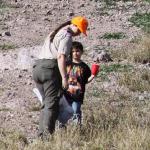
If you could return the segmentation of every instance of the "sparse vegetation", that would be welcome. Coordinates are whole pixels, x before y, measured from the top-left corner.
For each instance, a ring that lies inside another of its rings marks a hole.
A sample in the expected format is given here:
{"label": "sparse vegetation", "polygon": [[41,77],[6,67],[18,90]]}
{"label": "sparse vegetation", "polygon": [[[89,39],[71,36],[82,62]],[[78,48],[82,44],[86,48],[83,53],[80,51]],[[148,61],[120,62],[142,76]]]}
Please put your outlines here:
{"label": "sparse vegetation", "polygon": [[111,56],[114,61],[120,61],[128,59],[129,54],[128,53],[129,50],[125,48],[120,48],[122,49],[112,50],[111,51]]}
{"label": "sparse vegetation", "polygon": [[141,41],[136,45],[134,49],[130,50],[128,54],[129,56],[129,60],[133,60],[131,61],[141,63],[146,63],[150,62],[150,43],[149,36],[145,37],[143,37]]}
{"label": "sparse vegetation", "polygon": [[4,44],[0,45],[0,50],[4,50],[15,49],[17,47],[15,45],[11,44]]}
{"label": "sparse vegetation", "polygon": [[121,71],[126,71],[130,69],[131,71],[132,67],[131,65],[125,65],[117,63],[118,64],[105,65],[101,65],[101,72],[106,72],[107,73]]}
{"label": "sparse vegetation", "polygon": [[138,44],[141,40],[141,37],[134,37],[130,42],[130,43],[134,43]]}
{"label": "sparse vegetation", "polygon": [[1,0],[0,1],[0,9],[4,8],[6,6],[4,2]]}
{"label": "sparse vegetation", "polygon": [[102,36],[99,38],[108,39],[120,39],[125,38],[125,37],[124,33],[120,32],[116,32],[118,33],[106,33]]}
{"label": "sparse vegetation", "polygon": [[150,3],[150,0],[145,0],[145,1]]}
{"label": "sparse vegetation", "polygon": [[[106,6],[113,5],[115,4],[115,1],[109,0],[103,0],[100,2],[104,2]],[[95,2],[101,1],[99,0],[95,0]]]}
{"label": "sparse vegetation", "polygon": [[23,149],[25,146],[26,145],[28,144],[27,138],[25,137],[26,136],[18,132],[10,131],[7,129],[7,130],[0,128],[0,133],[1,137],[0,142],[0,148],[3,150],[11,150],[9,149],[18,150]]}
{"label": "sparse vegetation", "polygon": [[145,32],[150,33],[150,13],[142,13],[144,14],[140,13],[136,13],[128,20],[138,27],[142,28]]}
{"label": "sparse vegetation", "polygon": [[0,3],[0,15],[2,15],[9,11],[10,9],[14,9],[15,7],[15,9],[21,6],[12,4],[8,1],[7,2],[3,0],[1,0]]}
{"label": "sparse vegetation", "polygon": [[127,87],[132,91],[138,91],[142,92],[146,91],[150,91],[150,71],[146,70],[143,70],[141,71],[136,70],[131,72],[126,72],[122,74],[121,75],[119,78],[119,85],[123,86],[121,85],[123,85]]}
{"label": "sparse vegetation", "polygon": [[5,3],[7,2],[1,1],[0,2],[0,12],[1,14],[8,10],[9,6]]}
{"label": "sparse vegetation", "polygon": [[92,106],[87,103],[85,104],[83,109],[84,111],[84,124],[80,130],[74,126],[68,126],[67,130],[57,130],[54,135],[50,137],[49,141],[34,140],[32,143],[28,144],[27,140],[21,140],[27,138],[17,138],[20,136],[16,136],[13,132],[11,137],[6,131],[5,136],[1,141],[1,144],[4,148],[4,150],[9,148],[8,147],[12,147],[17,150],[20,146],[24,145],[26,147],[23,149],[28,150],[32,149],[35,150],[42,149],[47,150],[51,149],[52,150],[60,150],[58,149],[64,150],[81,149],[86,150],[103,149],[101,150],[109,149],[113,149],[114,147],[118,150],[122,149],[125,150],[131,149],[132,150],[144,150],[149,148],[150,144],[150,136],[149,117],[148,112],[144,112],[145,108],[148,108],[147,104],[143,104],[143,106],[139,105],[134,105],[134,101],[130,95],[130,98],[122,101],[118,99],[117,103],[122,102],[122,105],[113,105],[117,99],[117,95],[114,96],[114,99],[110,99],[108,94],[105,99],[102,97],[99,98],[99,101],[91,102]]}
{"label": "sparse vegetation", "polygon": [[100,66],[100,71],[98,75],[98,77],[101,77],[99,78],[103,80],[108,79],[108,76],[110,72],[124,72],[132,69],[132,66],[130,65],[125,65],[121,64],[117,63],[119,64],[115,64],[105,65],[105,64]]}
{"label": "sparse vegetation", "polygon": [[10,111],[12,110],[9,108],[0,108],[0,112],[3,111],[3,112]]}
{"label": "sparse vegetation", "polygon": [[105,6],[111,6],[116,4],[116,2],[121,1],[126,2],[131,1],[135,1],[133,0],[112,0],[114,1],[110,0],[95,0],[95,2],[101,2],[105,3]]}
{"label": "sparse vegetation", "polygon": [[145,63],[143,64],[150,62],[150,43],[149,36],[146,36],[142,37],[140,40],[139,38],[131,49],[131,47],[128,49],[123,49],[111,51],[112,59],[123,60],[127,59],[130,62],[141,63]]}
{"label": "sparse vegetation", "polygon": [[33,106],[28,110],[33,111],[40,111],[40,106]]}

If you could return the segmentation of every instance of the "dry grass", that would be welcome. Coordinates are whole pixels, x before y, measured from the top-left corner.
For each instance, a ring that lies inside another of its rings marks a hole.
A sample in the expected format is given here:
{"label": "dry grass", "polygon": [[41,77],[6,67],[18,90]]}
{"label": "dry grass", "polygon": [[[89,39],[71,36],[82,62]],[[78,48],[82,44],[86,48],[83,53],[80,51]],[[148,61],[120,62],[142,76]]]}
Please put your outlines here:
{"label": "dry grass", "polygon": [[150,36],[143,36],[145,37],[141,37],[143,38],[139,40],[141,41],[137,41],[137,43],[133,44],[132,42],[131,46],[132,45],[130,49],[122,48],[124,49],[111,51],[112,56],[114,60],[122,60],[126,59],[130,62],[141,63],[145,63],[150,62]]}
{"label": "dry grass", "polygon": [[145,69],[146,70],[135,70],[131,72],[126,72],[120,75],[119,79],[118,82],[119,80],[119,85],[123,86],[121,85],[123,85],[127,87],[132,91],[138,91],[142,92],[146,91],[150,91],[150,71]]}
{"label": "dry grass", "polygon": [[5,130],[7,129],[1,129],[0,127],[0,138],[1,136],[0,141],[0,149],[3,150],[20,150],[24,148],[26,144],[27,145],[28,143],[27,139],[23,134],[13,131],[9,131],[9,129]]}
{"label": "dry grass", "polygon": [[129,60],[131,59],[132,61],[140,63],[145,63],[150,62],[150,36],[146,36],[148,37],[143,37],[142,39],[135,48],[136,49],[134,49],[130,51],[129,52]]}
{"label": "dry grass", "polygon": [[[85,103],[83,106],[83,125],[81,129],[77,128],[78,127],[72,125],[68,126],[67,130],[57,130],[54,135],[50,137],[49,141],[42,141],[36,138],[32,143],[28,144],[25,136],[14,132],[7,132],[2,129],[1,134],[0,147],[4,150],[8,150],[13,148],[13,150],[18,150],[22,149],[27,150],[40,150],[38,149],[47,150],[148,150],[150,147],[150,122],[149,115],[150,113],[149,108],[150,104],[149,102],[135,101],[133,96],[124,94],[120,95],[120,93],[113,93],[105,92],[97,86],[97,90],[100,90],[104,96],[97,97],[92,94],[92,92],[87,94],[85,99]],[[94,90],[93,88],[89,90]]]}

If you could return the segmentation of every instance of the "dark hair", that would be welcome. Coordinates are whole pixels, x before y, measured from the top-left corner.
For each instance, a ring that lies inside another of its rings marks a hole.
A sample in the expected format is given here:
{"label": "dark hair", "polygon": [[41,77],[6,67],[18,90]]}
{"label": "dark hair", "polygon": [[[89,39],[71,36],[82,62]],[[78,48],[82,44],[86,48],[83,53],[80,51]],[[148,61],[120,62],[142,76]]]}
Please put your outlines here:
{"label": "dark hair", "polygon": [[71,21],[68,21],[62,24],[54,30],[50,36],[50,42],[53,42],[53,40],[58,31],[62,28],[66,26],[71,24]]}
{"label": "dark hair", "polygon": [[68,57],[68,61],[72,61],[72,51],[74,48],[77,49],[79,49],[83,54],[84,50],[83,52],[83,47],[82,43],[78,42],[79,41],[74,41],[73,43],[72,41],[72,46],[71,51]]}
{"label": "dark hair", "polygon": [[83,47],[82,43],[78,42],[79,41],[76,41],[72,42],[72,50],[73,48],[78,49],[83,53],[84,51],[83,52]]}

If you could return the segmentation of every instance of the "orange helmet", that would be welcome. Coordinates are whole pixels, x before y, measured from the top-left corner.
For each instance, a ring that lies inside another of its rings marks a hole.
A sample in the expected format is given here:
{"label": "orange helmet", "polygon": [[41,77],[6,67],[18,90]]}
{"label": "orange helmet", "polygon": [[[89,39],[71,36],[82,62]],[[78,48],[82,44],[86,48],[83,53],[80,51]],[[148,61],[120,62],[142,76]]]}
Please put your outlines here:
{"label": "orange helmet", "polygon": [[71,23],[77,26],[81,32],[82,33],[86,35],[87,35],[86,32],[88,26],[88,22],[86,18],[79,16],[72,18]]}

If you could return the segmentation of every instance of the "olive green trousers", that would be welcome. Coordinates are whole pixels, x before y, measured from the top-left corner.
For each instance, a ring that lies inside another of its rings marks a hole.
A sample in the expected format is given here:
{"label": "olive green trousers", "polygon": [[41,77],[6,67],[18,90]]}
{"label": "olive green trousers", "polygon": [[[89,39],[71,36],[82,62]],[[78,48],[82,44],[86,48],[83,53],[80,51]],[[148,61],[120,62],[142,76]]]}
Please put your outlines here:
{"label": "olive green trousers", "polygon": [[38,59],[33,67],[33,78],[39,91],[42,96],[43,100],[43,104],[41,108],[39,124],[39,131],[38,135],[41,136],[43,136],[44,132],[46,134],[51,134],[53,133],[55,129],[55,125],[59,112],[59,101],[62,91],[61,93],[62,89],[61,76],[58,67],[57,60],[43,59],[39,60]]}

